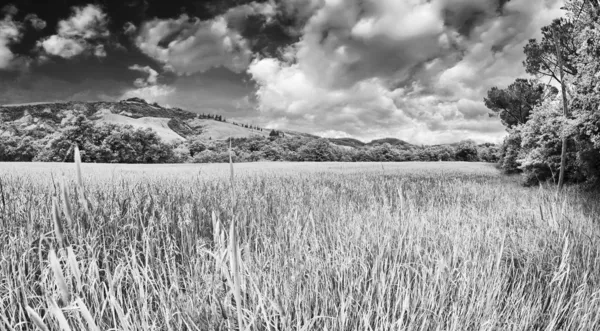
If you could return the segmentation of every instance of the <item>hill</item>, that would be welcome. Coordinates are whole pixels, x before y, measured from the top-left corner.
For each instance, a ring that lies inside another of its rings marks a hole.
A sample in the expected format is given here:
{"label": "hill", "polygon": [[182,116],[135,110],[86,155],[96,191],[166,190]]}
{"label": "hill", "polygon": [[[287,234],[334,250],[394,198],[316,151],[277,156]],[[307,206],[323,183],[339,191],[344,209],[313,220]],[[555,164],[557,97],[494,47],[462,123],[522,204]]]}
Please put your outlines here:
{"label": "hill", "polygon": [[387,143],[393,146],[408,148],[407,149],[418,147],[417,146],[396,138],[382,138],[384,139],[379,139],[373,140],[365,145],[370,146],[381,145]]}
{"label": "hill", "polygon": [[59,131],[68,125],[75,117],[82,116],[97,123],[107,123],[123,125],[130,125],[135,128],[149,128],[157,132],[158,136],[166,142],[183,141],[193,137],[197,139],[226,139],[230,137],[240,138],[254,136],[268,136],[269,130],[262,128],[239,125],[224,121],[219,115],[202,115],[176,108],[163,107],[157,104],[149,104],[138,97],[117,102],[78,102],[21,104],[0,106],[0,136],[16,136],[28,135],[40,138]]}
{"label": "hill", "polygon": [[342,146],[356,148],[362,147],[366,145],[367,144],[357,139],[351,138],[329,138],[328,140],[332,143],[338,146]]}

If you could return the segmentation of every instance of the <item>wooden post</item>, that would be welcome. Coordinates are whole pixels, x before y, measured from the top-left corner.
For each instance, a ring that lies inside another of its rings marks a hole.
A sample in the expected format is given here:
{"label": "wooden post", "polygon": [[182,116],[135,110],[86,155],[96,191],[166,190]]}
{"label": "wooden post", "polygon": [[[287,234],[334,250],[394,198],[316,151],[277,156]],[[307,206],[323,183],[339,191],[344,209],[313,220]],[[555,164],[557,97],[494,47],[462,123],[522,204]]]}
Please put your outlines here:
{"label": "wooden post", "polygon": [[[568,113],[567,98],[565,88],[563,66],[563,62],[561,50],[560,39],[559,32],[555,29],[553,32],[556,49],[557,60],[559,68],[561,89],[562,94],[563,108],[563,113],[566,120],[568,117]],[[565,170],[566,164],[567,142],[567,136],[563,133],[562,142],[561,159],[561,163],[559,176],[558,189],[562,190],[564,183]]]}

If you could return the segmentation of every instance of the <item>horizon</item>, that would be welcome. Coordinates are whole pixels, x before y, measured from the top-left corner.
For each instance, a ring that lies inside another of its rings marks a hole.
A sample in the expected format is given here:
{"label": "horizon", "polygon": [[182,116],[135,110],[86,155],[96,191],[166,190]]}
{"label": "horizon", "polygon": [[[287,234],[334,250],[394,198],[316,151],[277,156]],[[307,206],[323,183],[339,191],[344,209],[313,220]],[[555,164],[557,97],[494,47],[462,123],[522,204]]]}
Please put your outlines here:
{"label": "horizon", "polygon": [[198,113],[215,113],[234,121],[260,124],[271,129],[297,131],[328,138],[352,138],[365,142],[387,138],[399,139],[417,145],[448,144],[470,139],[478,143],[500,143],[507,133],[498,118],[491,117],[483,101],[486,91],[494,86],[505,87],[516,77],[531,78],[523,68],[523,47],[530,38],[540,38],[540,28],[563,14],[563,1],[545,0],[489,0],[483,1],[445,0],[398,2],[394,0],[375,1],[303,0],[257,1],[205,1],[175,0],[167,4],[156,1],[130,1],[122,4],[71,0],[58,4],[38,4],[26,1],[12,1],[0,10],[0,104],[82,101],[117,101],[135,96],[168,107],[175,107]]}

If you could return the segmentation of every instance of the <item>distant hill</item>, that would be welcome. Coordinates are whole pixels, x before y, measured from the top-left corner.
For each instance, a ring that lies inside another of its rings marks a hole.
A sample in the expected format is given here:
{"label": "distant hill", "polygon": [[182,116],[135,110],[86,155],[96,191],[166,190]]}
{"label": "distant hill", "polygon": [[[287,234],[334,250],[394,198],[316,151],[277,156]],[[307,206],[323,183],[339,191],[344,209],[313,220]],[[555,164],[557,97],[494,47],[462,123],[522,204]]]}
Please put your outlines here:
{"label": "distant hill", "polygon": [[370,142],[365,145],[372,146],[379,145],[387,143],[393,146],[398,146],[408,148],[413,148],[417,147],[417,146],[396,138],[384,138],[380,139],[377,139]]}
{"label": "distant hill", "polygon": [[344,146],[348,147],[357,148],[362,147],[366,145],[367,144],[357,139],[351,138],[329,138],[328,140],[334,144],[340,146]]}

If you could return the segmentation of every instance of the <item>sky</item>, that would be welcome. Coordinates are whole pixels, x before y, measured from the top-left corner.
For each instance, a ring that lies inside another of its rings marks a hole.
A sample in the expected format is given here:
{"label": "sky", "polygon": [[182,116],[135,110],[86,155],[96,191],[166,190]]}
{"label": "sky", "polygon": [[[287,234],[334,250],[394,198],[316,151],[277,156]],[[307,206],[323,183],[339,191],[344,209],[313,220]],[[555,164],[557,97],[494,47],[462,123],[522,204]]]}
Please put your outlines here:
{"label": "sky", "polygon": [[46,1],[14,0],[0,9],[0,104],[69,101],[114,101],[134,97],[200,113],[216,113],[232,120],[270,128],[300,131],[327,137],[351,137],[366,141],[390,136],[418,144],[449,143],[467,139],[483,142],[500,142],[506,133],[498,118],[491,117],[483,102],[487,90],[494,86],[505,87],[518,77],[528,78],[522,65],[524,46],[530,38],[540,38],[540,28],[564,14],[561,0],[203,0]]}

